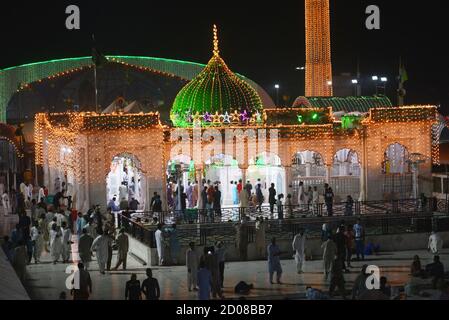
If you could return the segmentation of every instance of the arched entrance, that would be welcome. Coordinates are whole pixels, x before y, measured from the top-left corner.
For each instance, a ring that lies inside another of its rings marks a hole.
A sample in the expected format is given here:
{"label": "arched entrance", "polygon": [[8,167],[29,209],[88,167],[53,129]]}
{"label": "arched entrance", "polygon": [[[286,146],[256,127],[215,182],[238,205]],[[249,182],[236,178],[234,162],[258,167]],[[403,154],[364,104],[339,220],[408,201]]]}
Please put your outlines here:
{"label": "arched entrance", "polygon": [[[175,193],[178,188],[178,182],[182,187],[182,191],[186,192],[189,184],[193,185],[196,181],[195,172],[195,167],[193,162],[189,156],[183,155],[178,155],[168,161],[167,166],[167,184],[166,188],[167,196],[167,203],[168,207],[173,209],[177,203],[178,206],[180,202],[176,203],[174,202],[179,201],[181,199],[175,199]],[[188,206],[193,208],[193,205],[189,203]]]}
{"label": "arched entrance", "polygon": [[260,181],[263,193],[264,193],[264,200],[267,204],[268,200],[268,190],[273,182],[274,183],[277,194],[284,194],[284,201],[287,196],[286,193],[286,180],[285,169],[282,165],[280,157],[276,154],[264,152],[253,158],[249,160],[249,164],[247,172],[247,178],[254,186]]}
{"label": "arched entrance", "polygon": [[205,162],[205,177],[206,181],[210,181],[210,183],[218,185],[222,194],[222,206],[230,206],[235,205],[235,201],[234,188],[236,188],[235,182],[238,182],[242,177],[242,173],[240,168],[236,159],[231,156],[223,154],[219,154],[214,156],[206,161]]}
{"label": "arched entrance", "polygon": [[337,151],[334,156],[332,169],[331,178],[329,183],[333,190],[335,195],[340,198],[341,201],[345,201],[347,195],[351,195],[354,199],[358,199],[360,194],[360,160],[357,153],[353,150],[345,148]]}
{"label": "arched entrance", "polygon": [[309,186],[312,187],[316,186],[321,195],[324,191],[324,185],[326,182],[326,168],[323,157],[320,153],[313,151],[307,150],[305,151],[298,152],[293,156],[292,163],[292,177],[293,199],[298,199],[298,191],[300,182],[304,182],[304,190],[307,190]]}
{"label": "arched entrance", "polygon": [[384,199],[407,199],[411,197],[413,190],[413,182],[411,168],[409,161],[409,153],[406,147],[398,143],[394,143],[387,147],[384,153],[384,159],[382,165],[382,172],[384,176],[382,190]]}
{"label": "arched entrance", "polygon": [[142,170],[141,162],[133,154],[123,153],[116,156],[112,159],[109,172],[106,179],[106,191],[107,201],[108,201],[115,197],[117,206],[124,199],[129,201],[133,198],[140,202],[139,209],[145,208],[146,200],[147,202],[146,187],[146,179]]}

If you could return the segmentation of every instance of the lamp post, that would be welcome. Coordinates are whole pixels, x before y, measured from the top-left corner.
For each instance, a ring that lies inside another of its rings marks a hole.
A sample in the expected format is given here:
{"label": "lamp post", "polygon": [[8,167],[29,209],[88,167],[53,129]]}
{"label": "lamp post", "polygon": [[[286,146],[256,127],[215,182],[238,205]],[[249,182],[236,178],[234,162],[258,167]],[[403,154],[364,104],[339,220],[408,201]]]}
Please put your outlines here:
{"label": "lamp post", "polygon": [[359,83],[358,79],[352,79],[351,81],[354,86],[355,97],[356,96],[358,96],[358,83]]}
{"label": "lamp post", "polygon": [[276,109],[279,105],[279,92],[280,86],[279,84],[275,84],[276,94]]}
{"label": "lamp post", "polygon": [[374,75],[373,77],[372,75],[372,79],[375,83],[375,93],[377,96],[378,92],[378,85],[377,85],[379,78],[378,76]]}
{"label": "lamp post", "polygon": [[381,77],[380,81],[381,80],[384,96],[385,94],[386,96],[386,87],[388,80],[388,78],[386,77]]}

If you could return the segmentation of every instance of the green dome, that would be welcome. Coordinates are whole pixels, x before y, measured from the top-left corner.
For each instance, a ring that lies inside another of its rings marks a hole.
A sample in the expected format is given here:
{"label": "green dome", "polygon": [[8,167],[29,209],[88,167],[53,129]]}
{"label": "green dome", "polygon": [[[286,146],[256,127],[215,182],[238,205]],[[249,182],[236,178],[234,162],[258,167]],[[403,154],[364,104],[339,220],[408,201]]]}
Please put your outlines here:
{"label": "green dome", "polygon": [[252,88],[249,84],[234,74],[219,55],[218,46],[218,42],[215,25],[214,27],[214,54],[203,71],[183,88],[176,97],[172,107],[170,116],[174,125],[178,127],[191,126],[195,120],[199,120],[204,124],[222,123],[249,122],[251,118],[260,120],[263,108],[261,99],[256,90]]}

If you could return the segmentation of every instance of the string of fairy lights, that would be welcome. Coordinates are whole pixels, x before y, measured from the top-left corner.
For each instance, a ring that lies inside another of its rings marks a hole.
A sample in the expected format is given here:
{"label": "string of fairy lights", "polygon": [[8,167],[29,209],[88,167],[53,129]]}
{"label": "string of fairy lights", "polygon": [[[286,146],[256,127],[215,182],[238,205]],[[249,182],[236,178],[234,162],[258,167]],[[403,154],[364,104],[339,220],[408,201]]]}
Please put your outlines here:
{"label": "string of fairy lights", "polygon": [[305,72],[306,96],[311,97],[324,97],[333,95],[332,84],[331,45],[330,38],[330,17],[329,0],[305,0],[306,53],[306,67]]}

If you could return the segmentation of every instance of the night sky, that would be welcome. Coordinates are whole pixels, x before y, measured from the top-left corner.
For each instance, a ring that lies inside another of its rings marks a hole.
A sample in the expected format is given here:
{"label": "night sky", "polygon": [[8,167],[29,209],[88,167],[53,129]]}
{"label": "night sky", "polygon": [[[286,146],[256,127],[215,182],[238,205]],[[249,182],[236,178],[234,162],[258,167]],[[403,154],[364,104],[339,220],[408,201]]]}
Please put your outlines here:
{"label": "night sky", "polygon": [[[91,34],[94,33],[100,48],[106,54],[150,56],[185,60],[206,63],[211,56],[212,46],[212,23],[219,25],[220,46],[221,54],[232,70],[244,74],[261,85],[274,97],[274,83],[281,84],[281,94],[293,97],[304,94],[304,74],[295,70],[296,66],[305,66],[304,49],[304,1],[198,1],[135,1],[129,0],[120,2],[102,1],[59,1],[55,3],[42,1],[30,3],[14,2],[2,3],[0,30],[2,45],[0,68],[49,59],[91,55]],[[388,95],[396,102],[396,94],[399,55],[405,59],[409,80],[405,85],[408,93],[406,104],[422,103],[441,104],[443,114],[449,114],[449,67],[447,45],[449,32],[444,2],[433,0],[422,2],[395,0],[373,1],[343,0],[331,0],[332,42],[333,68],[334,75],[344,72],[356,72],[356,61],[359,56],[362,76],[366,79],[362,94],[374,94],[374,86],[368,80],[373,74],[389,77]],[[81,11],[81,31],[70,31],[65,28],[65,7],[70,4],[78,4]],[[381,10],[381,31],[368,31],[365,27],[365,7],[370,4],[377,4]]]}

